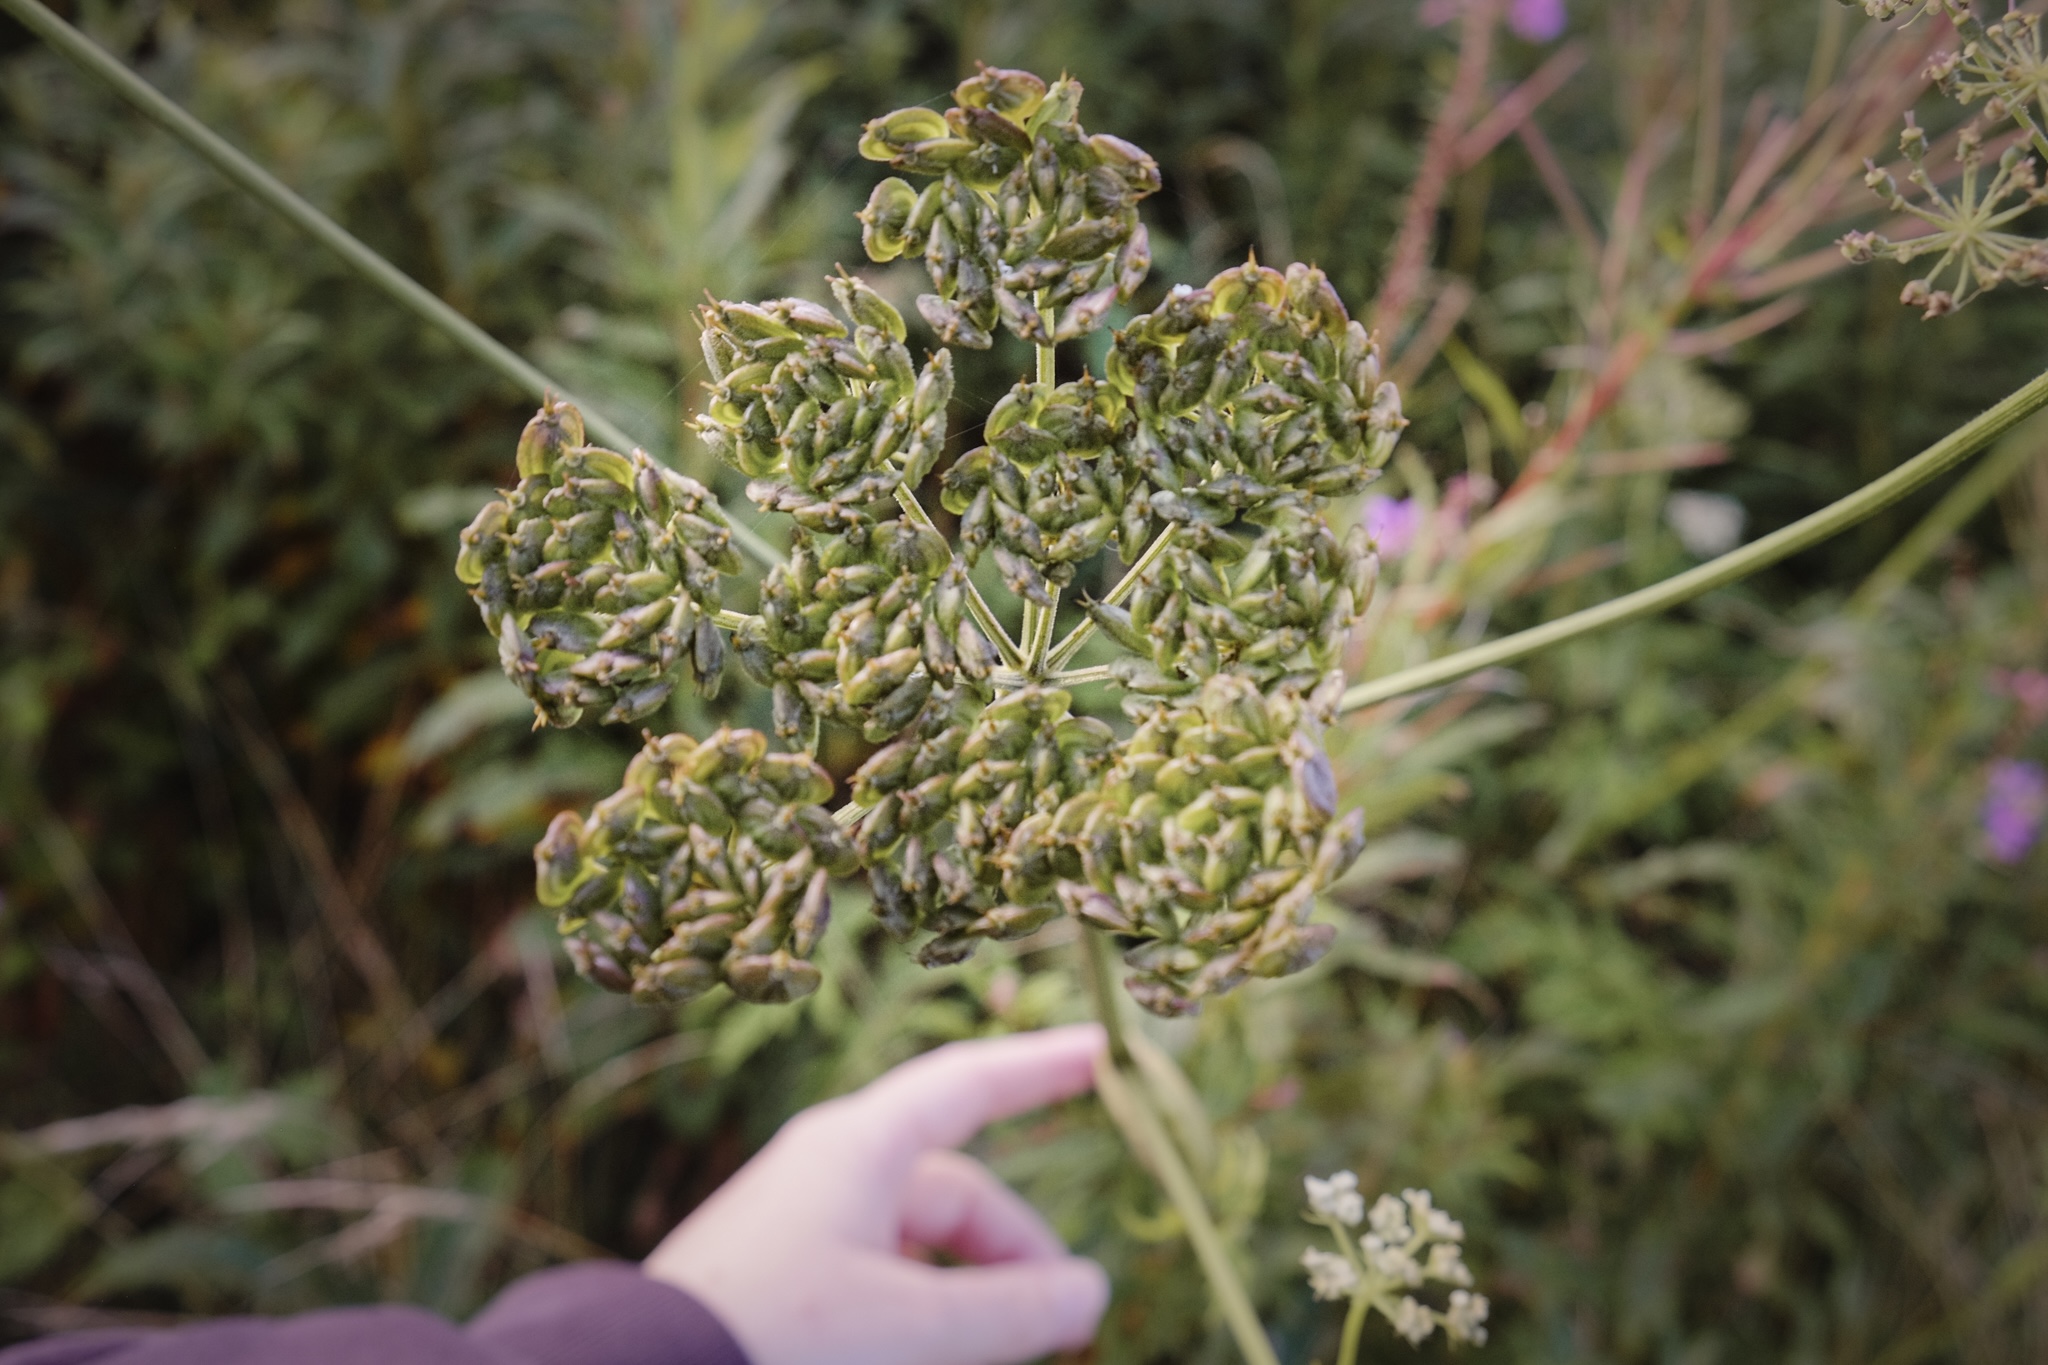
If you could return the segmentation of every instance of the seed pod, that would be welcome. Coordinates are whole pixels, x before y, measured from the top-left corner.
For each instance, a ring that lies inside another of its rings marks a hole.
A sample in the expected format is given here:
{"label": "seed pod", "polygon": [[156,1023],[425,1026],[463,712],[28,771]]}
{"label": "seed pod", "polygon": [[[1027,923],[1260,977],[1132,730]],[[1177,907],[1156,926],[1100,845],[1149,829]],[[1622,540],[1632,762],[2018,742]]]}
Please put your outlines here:
{"label": "seed pod", "polygon": [[1029,121],[1045,99],[1047,87],[1042,79],[1027,71],[987,67],[978,65],[977,75],[961,82],[954,90],[955,98],[961,106],[990,110],[1020,124]]}
{"label": "seed pod", "polygon": [[866,124],[859,146],[860,155],[872,160],[895,161],[918,144],[947,138],[951,131],[944,117],[935,111],[919,107],[898,110]]}
{"label": "seed pod", "polygon": [[581,413],[572,405],[549,396],[522,432],[516,455],[517,471],[522,478],[549,476],[564,450],[585,445],[585,428]]}
{"label": "seed pod", "polygon": [[799,958],[808,958],[822,937],[830,917],[829,874],[821,868],[811,878],[800,907],[791,922],[789,950]]}
{"label": "seed pod", "polygon": [[992,345],[992,338],[986,328],[977,324],[961,305],[936,294],[920,294],[917,300],[918,310],[927,323],[948,344],[965,346],[970,349],[986,349]]}
{"label": "seed pod", "polygon": [[954,383],[950,353],[942,350],[933,355],[918,380],[913,399],[911,415],[914,421],[921,422],[937,414],[943,414],[951,399]]}

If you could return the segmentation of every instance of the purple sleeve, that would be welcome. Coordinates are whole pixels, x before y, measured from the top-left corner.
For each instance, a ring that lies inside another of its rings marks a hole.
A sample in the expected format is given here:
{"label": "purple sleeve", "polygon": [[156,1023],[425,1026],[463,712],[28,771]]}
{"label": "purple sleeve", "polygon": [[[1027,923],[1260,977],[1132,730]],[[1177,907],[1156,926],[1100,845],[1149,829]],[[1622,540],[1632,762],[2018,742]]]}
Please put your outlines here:
{"label": "purple sleeve", "polygon": [[0,1365],[347,1365],[748,1365],[728,1330],[692,1296],[653,1280],[626,1263],[585,1263],[539,1272],[509,1286],[464,1329],[419,1308],[378,1307],[331,1310],[280,1320],[231,1319],[163,1332],[91,1332],[59,1336],[0,1351]]}

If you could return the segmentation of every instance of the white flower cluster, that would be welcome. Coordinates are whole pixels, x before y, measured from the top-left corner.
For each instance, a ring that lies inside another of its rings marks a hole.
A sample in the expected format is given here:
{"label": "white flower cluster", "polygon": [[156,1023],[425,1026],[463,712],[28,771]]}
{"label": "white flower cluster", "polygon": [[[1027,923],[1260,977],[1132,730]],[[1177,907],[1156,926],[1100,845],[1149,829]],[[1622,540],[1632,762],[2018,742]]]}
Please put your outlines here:
{"label": "white flower cluster", "polygon": [[[1338,1250],[1305,1249],[1301,1261],[1318,1300],[1364,1300],[1368,1308],[1382,1313],[1397,1334],[1418,1345],[1440,1327],[1452,1342],[1480,1345],[1487,1340],[1488,1299],[1472,1291],[1473,1277],[1462,1258],[1463,1225],[1435,1204],[1429,1190],[1407,1189],[1398,1197],[1384,1193],[1368,1209],[1353,1171],[1341,1171],[1326,1178],[1311,1176],[1304,1179],[1309,1218],[1330,1230]],[[1404,1291],[1431,1281],[1454,1286],[1446,1308],[1438,1311]],[[1351,1231],[1363,1224],[1366,1230],[1354,1240]]]}
{"label": "white flower cluster", "polygon": [[1302,1254],[1301,1263],[1308,1272],[1311,1290],[1317,1299],[1331,1301],[1348,1299],[1359,1286],[1362,1277],[1354,1263],[1343,1255],[1309,1247]]}
{"label": "white flower cluster", "polygon": [[1312,1212],[1321,1217],[1334,1220],[1348,1227],[1356,1227],[1365,1216],[1364,1198],[1358,1189],[1356,1174],[1349,1171],[1342,1171],[1326,1179],[1310,1176],[1303,1178],[1307,1199]]}

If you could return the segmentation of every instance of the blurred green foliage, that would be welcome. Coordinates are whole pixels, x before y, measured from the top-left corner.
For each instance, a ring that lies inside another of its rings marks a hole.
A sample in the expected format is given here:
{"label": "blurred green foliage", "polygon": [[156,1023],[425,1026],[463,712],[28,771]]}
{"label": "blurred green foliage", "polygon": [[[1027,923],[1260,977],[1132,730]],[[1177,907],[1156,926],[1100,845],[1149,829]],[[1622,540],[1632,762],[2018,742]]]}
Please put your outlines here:
{"label": "blurred green foliage", "polygon": [[[790,1112],[938,1040],[1082,1014],[1058,933],[929,974],[876,946],[850,903],[821,952],[826,989],[787,1009],[698,1002],[671,1021],[584,988],[531,904],[528,848],[550,813],[612,789],[632,736],[532,733],[449,569],[456,530],[503,477],[529,407],[11,27],[0,42],[0,1309],[14,1334],[109,1320],[400,1297],[457,1313],[549,1258],[642,1252]],[[2048,862],[1992,863],[1977,828],[1988,760],[2048,753],[2012,671],[2048,668],[2048,431],[2032,426],[1997,458],[2015,477],[1849,598],[1942,492],[1683,613],[1351,719],[1334,742],[1348,800],[1365,805],[1377,839],[1339,894],[1340,946],[1307,980],[1249,989],[1157,1034],[1196,1081],[1170,1114],[1244,1257],[1285,1360],[1329,1358],[1337,1323],[1300,1280],[1299,1176],[1353,1166],[1368,1189],[1424,1184],[1468,1222],[1501,1362],[2026,1362],[2048,1355]],[[941,95],[975,57],[1081,76],[1092,116],[1160,157],[1155,289],[1241,258],[1318,260],[1357,310],[1374,299],[1459,41],[1403,0],[1098,5],[736,0],[94,3],[72,11],[99,38],[430,287],[618,414],[658,455],[710,473],[685,440],[698,298],[804,292],[859,251],[850,214],[871,182],[852,145],[867,114]],[[1891,267],[1757,285],[1869,210],[1857,187],[1691,302],[1532,497],[1496,501],[1670,289],[1770,122],[1927,29],[1867,35],[1830,0],[1580,4],[1570,30],[1589,60],[1537,114],[1541,144],[1509,136],[1452,178],[1418,315],[1450,318],[1446,345],[1417,348],[1398,490],[1425,512],[1355,659],[1361,676],[1595,602],[1691,562],[1666,516],[1671,485],[1739,498],[1752,533],[1783,523],[1893,465],[2032,373],[2048,323],[2035,297],[1997,296],[1928,327],[1898,308]],[[1170,1212],[1087,1104],[994,1135],[988,1152],[1119,1282],[1101,1361],[1228,1360]],[[963,404],[987,401],[1023,362],[999,349],[962,374]],[[1500,35],[1494,94],[1559,53]],[[1796,298],[1773,327],[1713,336],[1760,298]],[[1574,186],[1581,225],[1545,191],[1542,147]],[[717,717],[760,719],[761,699],[738,696]]]}

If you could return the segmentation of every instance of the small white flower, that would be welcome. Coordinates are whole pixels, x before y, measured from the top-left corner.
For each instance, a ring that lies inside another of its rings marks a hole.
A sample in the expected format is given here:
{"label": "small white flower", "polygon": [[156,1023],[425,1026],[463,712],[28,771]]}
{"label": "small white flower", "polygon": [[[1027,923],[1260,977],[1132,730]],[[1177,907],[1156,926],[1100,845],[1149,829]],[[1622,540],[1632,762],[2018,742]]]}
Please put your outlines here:
{"label": "small white flower", "polygon": [[1456,1285],[1468,1287],[1474,1282],[1469,1269],[1462,1261],[1461,1250],[1457,1245],[1447,1242],[1439,1242],[1431,1247],[1424,1274],[1429,1278]]}
{"label": "small white flower", "polygon": [[1401,1200],[1390,1195],[1382,1194],[1370,1210],[1369,1219],[1374,1233],[1384,1241],[1391,1243],[1405,1243],[1411,1235],[1407,1218],[1407,1211]]}
{"label": "small white flower", "polygon": [[1454,1242],[1462,1241],[1464,1234],[1462,1224],[1443,1211],[1434,1207],[1431,1193],[1427,1190],[1409,1189],[1403,1192],[1403,1199],[1410,1210],[1415,1228],[1428,1238]]}
{"label": "small white flower", "polygon": [[1404,1296],[1389,1316],[1394,1330],[1412,1343],[1418,1345],[1430,1335],[1436,1324],[1435,1315],[1412,1297]]}
{"label": "small white flower", "polygon": [[1403,1244],[1390,1244],[1375,1234],[1368,1234],[1361,1241],[1361,1248],[1368,1266],[1375,1275],[1394,1283],[1412,1286],[1421,1284],[1424,1273],[1422,1267]]}
{"label": "small white flower", "polygon": [[1312,1212],[1350,1227],[1358,1225],[1364,1217],[1364,1204],[1355,1173],[1347,1170],[1338,1172],[1326,1179],[1308,1176],[1303,1179],[1307,1201]]}
{"label": "small white flower", "polygon": [[1489,1314],[1490,1305],[1485,1296],[1460,1289],[1451,1293],[1448,1310],[1444,1316],[1444,1325],[1448,1336],[1457,1341],[1468,1341],[1475,1345],[1483,1345],[1487,1339],[1487,1330],[1483,1325]]}
{"label": "small white flower", "polygon": [[1310,1247],[1302,1253],[1301,1263],[1308,1273],[1310,1286],[1315,1297],[1320,1300],[1339,1300],[1348,1298],[1358,1287],[1359,1277],[1356,1267],[1344,1256]]}

